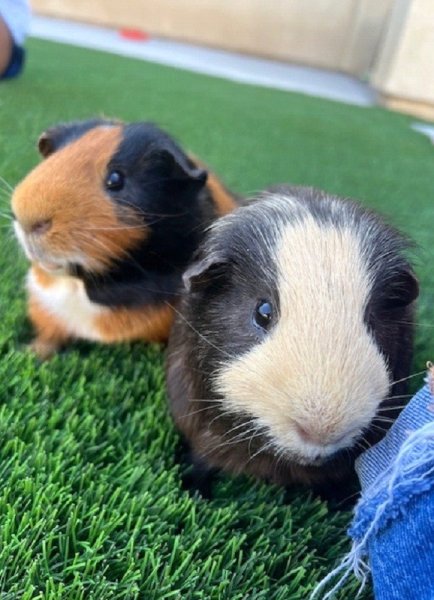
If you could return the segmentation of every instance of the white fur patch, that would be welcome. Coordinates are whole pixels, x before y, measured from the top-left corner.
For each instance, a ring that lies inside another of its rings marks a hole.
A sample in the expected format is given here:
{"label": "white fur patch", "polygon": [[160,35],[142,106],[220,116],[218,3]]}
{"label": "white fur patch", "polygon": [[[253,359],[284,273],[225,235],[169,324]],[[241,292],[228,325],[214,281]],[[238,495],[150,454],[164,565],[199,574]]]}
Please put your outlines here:
{"label": "white fur patch", "polygon": [[[280,302],[280,314],[276,316],[276,324],[259,344],[240,358],[226,363],[215,377],[215,390],[224,396],[224,407],[234,412],[253,416],[260,426],[266,427],[276,449],[302,462],[309,463],[352,445],[352,441],[369,425],[389,389],[389,375],[386,363],[364,322],[364,314],[371,287],[370,277],[363,259],[361,243],[351,228],[320,224],[308,213],[281,228],[276,241],[270,240],[275,249],[275,260],[278,270],[278,287]],[[309,439],[300,434],[300,428],[309,434]]]}
{"label": "white fur patch", "polygon": [[14,230],[18,241],[23,249],[26,256],[31,262],[37,263],[48,272],[52,275],[61,275],[67,272],[68,265],[73,264],[79,265],[90,270],[93,268],[96,271],[101,269],[101,263],[98,259],[94,259],[85,255],[79,251],[64,253],[60,256],[52,253],[43,248],[37,236],[30,235],[25,233],[21,225],[16,221],[14,221]]}
{"label": "white fur patch", "polygon": [[29,246],[28,246],[26,237],[22,228],[20,224],[16,221],[13,222],[14,231],[18,241],[23,249],[26,256],[29,260],[32,260],[32,258]]}
{"label": "white fur patch", "polygon": [[56,277],[54,283],[49,287],[40,286],[31,268],[28,275],[27,284],[30,294],[35,297],[44,309],[61,321],[66,330],[73,336],[98,341],[103,341],[94,324],[95,318],[108,311],[108,309],[92,302],[88,298],[84,288],[83,282],[76,278],[65,276]]}

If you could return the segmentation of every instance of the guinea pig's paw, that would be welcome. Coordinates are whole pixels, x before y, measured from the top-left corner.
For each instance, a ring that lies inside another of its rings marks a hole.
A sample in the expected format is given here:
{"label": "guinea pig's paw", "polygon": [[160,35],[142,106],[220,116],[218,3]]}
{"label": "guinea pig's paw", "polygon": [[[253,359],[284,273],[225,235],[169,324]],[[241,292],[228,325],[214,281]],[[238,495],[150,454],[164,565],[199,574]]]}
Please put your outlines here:
{"label": "guinea pig's paw", "polygon": [[218,470],[210,467],[199,457],[190,452],[189,454],[188,461],[190,465],[187,471],[182,475],[182,488],[192,496],[197,493],[204,499],[208,500],[212,499],[213,493],[213,483]]}
{"label": "guinea pig's paw", "polygon": [[339,482],[333,481],[329,481],[313,485],[312,488],[313,495],[317,497],[324,502],[327,502],[328,508],[332,511],[343,511],[352,510],[354,506],[358,501],[360,489],[355,473],[351,473],[346,480],[343,480]]}
{"label": "guinea pig's paw", "polygon": [[26,346],[27,350],[36,356],[40,361],[46,361],[53,357],[61,348],[61,346],[58,342],[46,340],[37,337],[31,343]]}

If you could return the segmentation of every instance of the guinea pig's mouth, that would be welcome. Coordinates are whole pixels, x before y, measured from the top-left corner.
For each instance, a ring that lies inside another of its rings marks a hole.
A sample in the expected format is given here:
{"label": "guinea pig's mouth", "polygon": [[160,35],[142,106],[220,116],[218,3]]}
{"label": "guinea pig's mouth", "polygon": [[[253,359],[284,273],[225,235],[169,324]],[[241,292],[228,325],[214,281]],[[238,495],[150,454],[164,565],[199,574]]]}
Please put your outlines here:
{"label": "guinea pig's mouth", "polygon": [[27,258],[30,262],[35,263],[48,273],[52,275],[74,275],[79,267],[85,268],[88,267],[89,259],[79,253],[53,253],[44,248],[42,244],[38,243],[31,235],[26,235],[19,224],[15,221],[14,225],[15,233],[19,243],[23,250]]}
{"label": "guinea pig's mouth", "polygon": [[322,445],[318,444],[302,443],[295,446],[291,445],[286,452],[289,459],[302,466],[311,466],[318,467],[334,461],[339,457],[351,454],[357,446],[358,440],[361,434],[360,430],[354,430],[342,436],[336,442]]}
{"label": "guinea pig's mouth", "polygon": [[318,453],[307,456],[304,454],[299,453],[291,455],[291,459],[298,464],[302,466],[321,466],[327,463],[332,461],[334,457],[342,452],[342,449],[333,451],[329,454]]}
{"label": "guinea pig's mouth", "polygon": [[345,449],[341,449],[339,450],[335,450],[333,453],[325,455],[319,454],[311,457],[307,457],[303,455],[299,455],[295,458],[295,462],[302,466],[308,466],[319,467],[335,461],[337,457],[341,456],[348,451]]}

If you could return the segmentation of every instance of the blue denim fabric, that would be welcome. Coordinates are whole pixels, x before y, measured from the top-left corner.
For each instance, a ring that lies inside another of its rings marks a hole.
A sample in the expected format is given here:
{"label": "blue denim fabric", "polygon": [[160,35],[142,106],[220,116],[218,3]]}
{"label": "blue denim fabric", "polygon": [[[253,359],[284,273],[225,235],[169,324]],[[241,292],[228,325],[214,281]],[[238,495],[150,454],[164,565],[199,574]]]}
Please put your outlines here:
{"label": "blue denim fabric", "polygon": [[20,74],[23,68],[25,59],[25,51],[23,47],[14,44],[12,50],[11,57],[9,63],[4,72],[0,74],[0,80],[13,78]]}
{"label": "blue denim fabric", "polygon": [[434,600],[434,399],[427,384],[412,399],[384,439],[361,456],[356,463],[356,468],[362,487],[362,497],[356,508],[354,520],[349,531],[350,535],[363,552],[368,554],[376,600]]}
{"label": "blue denim fabric", "polygon": [[375,600],[434,600],[434,397],[430,390],[434,383],[432,379],[410,401],[383,440],[362,454],[356,462],[356,468],[362,487],[362,495],[356,507],[349,534],[353,541],[351,550],[337,567],[320,582],[311,595],[311,599],[331,599],[339,590],[352,571],[365,584],[369,570],[373,581]]}

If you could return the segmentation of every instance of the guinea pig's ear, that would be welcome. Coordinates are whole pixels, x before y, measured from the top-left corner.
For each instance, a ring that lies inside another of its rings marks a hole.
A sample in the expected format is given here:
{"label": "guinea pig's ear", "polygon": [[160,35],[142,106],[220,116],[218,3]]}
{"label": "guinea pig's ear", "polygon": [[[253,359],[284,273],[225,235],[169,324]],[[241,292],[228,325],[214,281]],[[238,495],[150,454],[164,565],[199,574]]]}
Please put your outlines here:
{"label": "guinea pig's ear", "polygon": [[406,307],[416,300],[419,294],[419,283],[413,271],[409,268],[403,270],[397,274],[391,284],[386,301],[386,306],[388,309],[401,308]]}
{"label": "guinea pig's ear", "polygon": [[180,153],[174,153],[167,149],[162,149],[159,154],[162,161],[168,170],[172,179],[179,181],[189,182],[196,185],[200,188],[204,186],[207,180],[208,174],[206,170],[197,166],[185,156]]}
{"label": "guinea pig's ear", "polygon": [[184,286],[187,292],[195,291],[215,282],[223,277],[228,271],[228,263],[224,256],[216,252],[211,254],[193,262],[183,275],[183,280]]}
{"label": "guinea pig's ear", "polygon": [[37,146],[41,155],[46,158],[59,149],[77,139],[92,129],[98,126],[109,126],[120,125],[117,122],[103,119],[93,119],[84,121],[77,121],[69,123],[62,123],[52,127],[43,132],[38,139]]}

